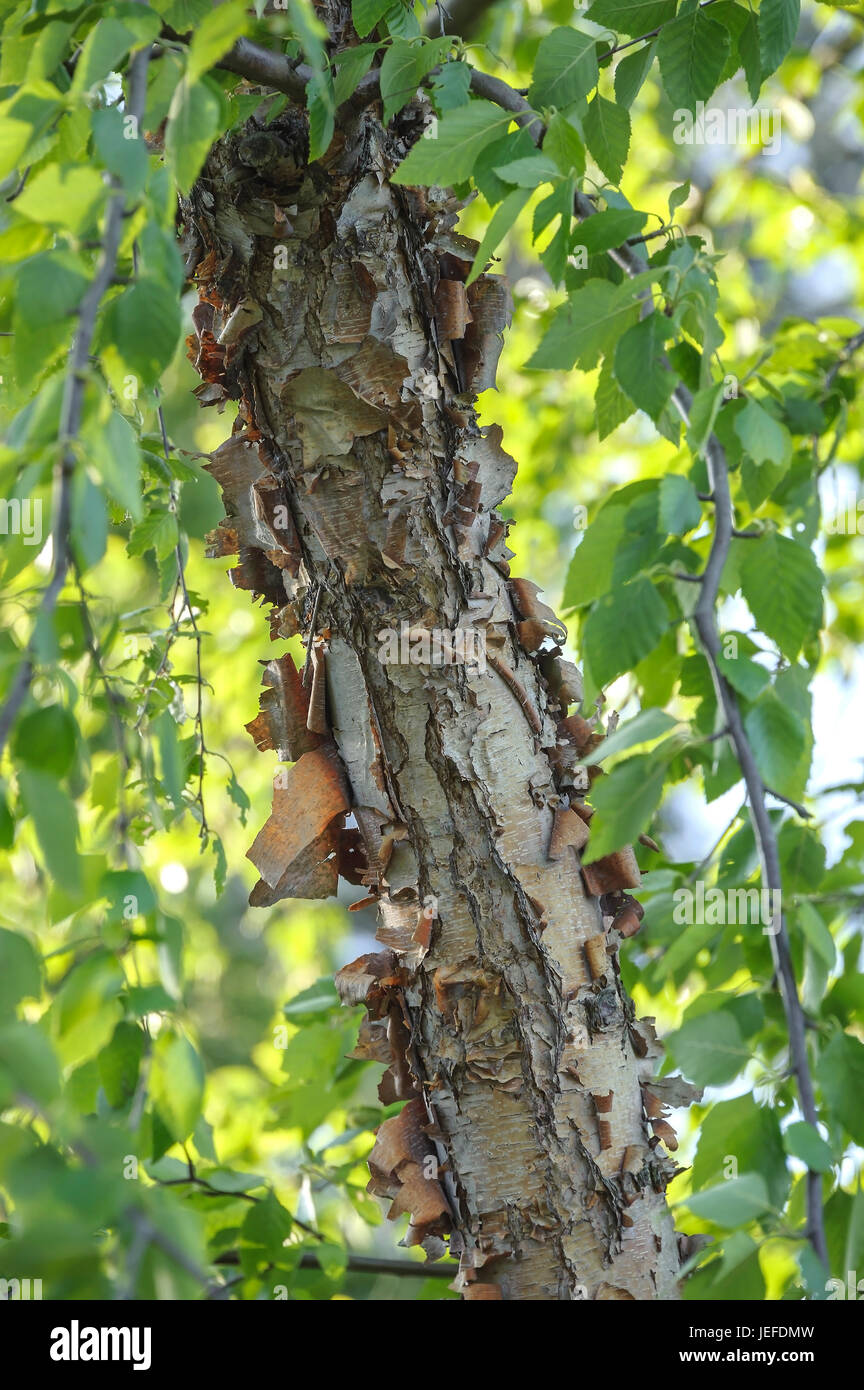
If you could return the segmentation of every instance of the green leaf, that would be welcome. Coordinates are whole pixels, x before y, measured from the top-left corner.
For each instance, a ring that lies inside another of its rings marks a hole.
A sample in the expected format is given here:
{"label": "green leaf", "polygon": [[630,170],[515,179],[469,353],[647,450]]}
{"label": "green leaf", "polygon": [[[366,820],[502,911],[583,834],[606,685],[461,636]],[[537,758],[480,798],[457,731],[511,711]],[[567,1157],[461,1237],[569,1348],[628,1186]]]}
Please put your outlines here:
{"label": "green leaf", "polygon": [[719,669],[735,690],[749,700],[755,700],[770,682],[770,672],[763,666],[742,656],[727,656],[721,649],[716,658]]}
{"label": "green leaf", "polygon": [[360,38],[364,38],[369,35],[390,8],[393,0],[352,0],[352,17],[355,29]]}
{"label": "green leaf", "polygon": [[100,421],[83,432],[88,458],[92,462],[104,485],[117,503],[128,511],[133,520],[140,520],[143,511],[142,504],[139,449],[137,435],[128,421],[118,411],[111,411],[106,423]]}
{"label": "green leaf", "polygon": [[775,532],[768,532],[757,541],[742,542],[748,547],[740,568],[743,593],[759,628],[778,645],[781,651],[792,661],[797,657],[803,645],[817,636],[822,620],[822,575],[811,549]]}
{"label": "green leaf", "polygon": [[668,330],[664,317],[657,313],[650,313],[624,333],[617,345],[614,358],[615,378],[637,406],[656,420],[664,409],[676,385],[676,379],[664,364],[663,359],[665,334]]}
{"label": "green leaf", "polygon": [[695,393],[692,400],[687,431],[687,441],[694,454],[702,454],[707,446],[713,430],[715,421],[723,399],[723,382],[718,382],[704,387]]}
{"label": "green leaf", "polygon": [[545,336],[527,364],[532,369],[556,369],[571,370],[577,363],[584,371],[596,366],[601,355],[612,347],[620,335],[639,315],[631,280],[616,286],[609,280],[592,279],[588,281],[558,309]]}
{"label": "green leaf", "polygon": [[20,1000],[27,998],[39,998],[42,991],[41,961],[29,939],[21,933],[0,928],[0,1015],[11,1015]]}
{"label": "green leaf", "polygon": [[212,8],[212,0],[161,0],[153,6],[164,18],[168,25],[178,33],[183,34],[203,20]]}
{"label": "green leaf", "polygon": [[227,121],[227,105],[221,92],[208,78],[190,83],[185,78],[177,87],[169,109],[165,140],[165,153],[181,193],[188,193],[199,173],[211,147]]}
{"label": "green leaf", "polygon": [[770,1210],[771,1205],[765,1181],[760,1173],[747,1173],[739,1177],[730,1179],[712,1188],[686,1198],[684,1203],[692,1213],[719,1226],[731,1229],[740,1225],[748,1224]]}
{"label": "green leaf", "polygon": [[800,720],[778,697],[772,689],[764,692],[746,715],[745,728],[762,778],[766,785],[782,794],[794,796],[800,792],[800,776],[796,776],[796,768],[804,754],[806,743],[806,732]]}
{"label": "green leaf", "polygon": [[614,80],[614,88],[616,100],[619,105],[628,109],[632,106],[644,83],[653,63],[656,47],[656,39],[647,43],[621,60],[615,69]]}
{"label": "green leaf", "polygon": [[623,208],[615,208],[594,214],[583,221],[579,229],[579,243],[592,255],[619,246],[629,238],[638,234],[647,220],[647,214],[635,210]]}
{"label": "green leaf", "polygon": [[145,554],[148,550],[153,549],[160,560],[165,560],[177,546],[179,539],[179,534],[176,515],[166,509],[154,509],[148,512],[133,530],[126,550],[130,556]]}
{"label": "green leaf", "polygon": [[31,1097],[43,1105],[50,1104],[58,1098],[60,1091],[60,1077],[57,1061],[50,1043],[39,1026],[19,1022],[10,1022],[0,1028],[0,1103],[5,1108],[19,1095]]}
{"label": "green leaf", "polygon": [[100,172],[92,167],[75,167],[66,165],[48,164],[30,179],[15,204],[16,210],[23,216],[50,227],[66,229],[79,236],[92,226],[106,198],[106,187]]}
{"label": "green leaf", "polygon": [[80,887],[80,866],[77,852],[78,830],[77,818],[74,806],[68,795],[48,773],[31,769],[22,769],[19,773],[19,783],[25,807],[33,821],[38,842],[48,871],[61,887],[74,894]]}
{"label": "green leaf", "polygon": [[618,384],[614,374],[614,365],[611,359],[607,357],[600,372],[595,394],[595,412],[598,437],[601,441],[608,437],[616,428],[634,413],[635,407],[630,399]]}
{"label": "green leaf", "polygon": [[[772,1206],[778,1208],[783,1205],[789,1185],[789,1176],[779,1124],[775,1113],[768,1105],[759,1105],[749,1093],[714,1105],[702,1122],[692,1170],[693,1190],[711,1187],[738,1172],[758,1171],[765,1180]],[[734,1161],[734,1168],[730,1174],[730,1159]]]}
{"label": "green leaf", "polygon": [[836,946],[828,926],[815,906],[805,899],[796,904],[794,910],[794,920],[809,944],[829,971],[833,970],[836,962]]}
{"label": "green leaf", "polygon": [[856,1144],[864,1144],[864,1108],[861,1104],[861,1097],[864,1092],[864,1045],[856,1038],[844,1033],[836,1033],[822,1054],[817,1065],[817,1076],[827,1104],[844,1126]]}
{"label": "green leaf", "polygon": [[672,191],[668,199],[668,205],[670,218],[674,217],[675,211],[686,202],[690,194],[691,188],[691,182],[687,180]]}
{"label": "green leaf", "polygon": [[787,429],[752,398],[748,398],[746,404],[735,416],[734,429],[747,452],[758,465],[766,461],[788,466],[792,456],[792,440]]}
{"label": "green leaf", "polygon": [[179,1034],[161,1033],[154,1046],[150,1078],[150,1091],[161,1118],[173,1140],[183,1142],[190,1136],[201,1114],[204,1089],[204,1076],[200,1058],[188,1040]]}
{"label": "green leaf", "polygon": [[678,0],[595,0],[585,16],[590,21],[608,26],[620,34],[635,37],[644,35],[674,18]]}
{"label": "green leaf", "polygon": [[108,170],[123,183],[130,195],[137,195],[144,189],[149,169],[149,157],[144,139],[128,125],[119,111],[114,108],[95,109],[91,117],[95,149]]}
{"label": "green leaf", "polygon": [[122,1021],[117,1026],[110,1041],[100,1052],[97,1059],[100,1080],[108,1103],[113,1109],[118,1109],[131,1100],[136,1088],[141,1060],[144,1052],[144,1035],[142,1029],[134,1024]]}
{"label": "green leaf", "polygon": [[627,110],[603,97],[598,92],[589,104],[583,128],[587,146],[598,166],[611,183],[618,185],[629,149],[631,132],[630,117]]}
{"label": "green leaf", "polygon": [[474,101],[444,114],[431,133],[418,140],[390,180],[399,184],[449,184],[462,182],[470,177],[478,157],[485,147],[505,134],[513,116],[487,101]]}
{"label": "green leaf", "polygon": [[602,742],[591,754],[591,763],[598,763],[639,744],[652,742],[669,732],[679,721],[659,709],[652,708],[643,710],[609,735]]}
{"label": "green leaf", "polygon": [[633,669],[659,642],[669,623],[666,607],[650,580],[641,577],[621,586],[600,600],[591,610],[586,620],[583,633],[583,648],[594,680],[598,686],[604,686],[620,675]]}
{"label": "green leaf", "polygon": [[707,101],[715,90],[730,51],[730,38],[726,28],[711,19],[703,9],[697,6],[664,27],[658,39],[658,56],[664,87],[674,107],[693,110],[698,100]]}
{"label": "green leaf", "polygon": [[543,143],[543,154],[554,162],[560,173],[566,175],[575,174],[581,177],[585,170],[585,150],[581,137],[573,125],[560,111],[551,118]]}
{"label": "green leaf", "polygon": [[211,10],[195,28],[187,59],[186,82],[193,83],[228,53],[238,38],[245,34],[250,26],[244,0],[231,0],[231,3],[223,3]]}
{"label": "green leaf", "polygon": [[788,1153],[806,1164],[812,1172],[826,1172],[830,1170],[833,1160],[831,1149],[816,1129],[809,1123],[802,1121],[789,1125],[783,1132],[784,1143]]}
{"label": "green leaf", "polygon": [[591,835],[583,854],[583,862],[590,863],[630,844],[649,827],[662,798],[667,764],[655,754],[631,756],[594,783],[591,790],[591,799],[596,813],[591,822]]}
{"label": "green leaf", "polygon": [[341,1007],[340,997],[331,977],[326,975],[287,1002],[283,1007],[283,1014],[291,1023],[301,1025],[305,1022],[320,1021]]}
{"label": "green leaf", "polygon": [[762,0],[759,12],[759,31],[762,80],[766,78],[778,68],[791,48],[795,38],[800,18],[800,0]]}
{"label": "green leaf", "polygon": [[397,38],[393,40],[384,57],[381,67],[381,90],[383,101],[383,118],[386,125],[411,100],[425,75],[443,59],[452,43],[447,37],[429,41],[419,40],[412,42]]}
{"label": "green leaf", "polygon": [[77,739],[77,725],[71,713],[62,706],[55,704],[30,712],[21,719],[16,728],[13,743],[13,756],[28,767],[60,777],[67,772],[74,758]]}
{"label": "green leaf", "polygon": [[444,64],[439,73],[433,78],[431,90],[432,98],[439,115],[464,104],[468,101],[471,79],[471,69],[467,63],[460,61],[451,61]]}
{"label": "green leaf", "polygon": [[738,51],[746,78],[751,102],[755,105],[760,94],[762,83],[762,69],[759,19],[755,11],[749,10],[746,21],[738,38]]}
{"label": "green leaf", "polygon": [[352,95],[372,64],[376,51],[376,44],[362,44],[346,50],[335,56],[334,61],[338,65],[334,81],[334,103],[338,107]]}
{"label": "green leaf", "polygon": [[123,20],[111,17],[100,19],[90,31],[77,61],[72,86],[73,94],[85,93],[115,70],[130,51],[157,38],[161,28],[158,16],[147,7],[142,6],[137,13],[131,11]]}
{"label": "green leaf", "polygon": [[143,275],[107,307],[104,326],[105,337],[113,344],[132,373],[146,386],[155,385],[172,358],[180,338],[181,324],[179,303],[171,288],[153,275]]}
{"label": "green leaf", "polygon": [[487,227],[486,232],[478,249],[466,284],[471,285],[484,270],[489,260],[505,236],[509,232],[531,195],[531,189],[516,188],[507,195],[497,208]]}
{"label": "green leaf", "polygon": [[702,507],[695,488],[689,479],[677,474],[667,474],[661,481],[659,490],[660,500],[659,518],[661,529],[672,535],[683,535],[687,532],[696,528],[702,523]]}
{"label": "green leaf", "polygon": [[544,183],[557,181],[559,174],[558,166],[543,154],[535,154],[495,168],[495,172],[504,183],[533,191]]}
{"label": "green leaf", "polygon": [[751,1054],[743,1039],[738,1023],[731,1013],[721,1009],[686,1020],[678,1030],[668,1035],[665,1040],[668,1050],[681,1070],[698,1085],[723,1085],[733,1080],[749,1061]]}
{"label": "green leaf", "polygon": [[51,83],[40,81],[21,86],[11,97],[0,103],[0,180],[4,179],[23,162],[26,154],[47,130],[62,106],[60,94]]}
{"label": "green leaf", "polygon": [[611,586],[614,561],[626,529],[626,507],[607,505],[601,509],[585,531],[571,561],[564,589],[563,604],[565,609],[585,606],[606,593]]}
{"label": "green leaf", "polygon": [[283,1246],[291,1234],[293,1223],[291,1215],[281,1204],[272,1191],[268,1191],[266,1196],[250,1207],[241,1227],[241,1239],[245,1243],[262,1248],[270,1259],[277,1260],[283,1251]]}
{"label": "green leaf", "polygon": [[535,108],[546,107],[566,108],[586,96],[596,86],[598,79],[596,40],[581,32],[565,26],[559,26],[543,37],[538,48],[528,100]]}

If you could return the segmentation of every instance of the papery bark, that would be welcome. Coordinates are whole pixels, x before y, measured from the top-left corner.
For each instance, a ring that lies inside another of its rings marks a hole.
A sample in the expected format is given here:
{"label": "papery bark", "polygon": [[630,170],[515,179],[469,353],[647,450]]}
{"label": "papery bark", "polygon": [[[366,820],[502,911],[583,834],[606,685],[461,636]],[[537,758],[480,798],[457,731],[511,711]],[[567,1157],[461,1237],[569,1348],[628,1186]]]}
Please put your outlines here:
{"label": "papery bark", "polygon": [[[365,885],[379,906],[381,951],[341,973],[345,999],[365,999],[370,1013],[355,1055],[389,1061],[381,1095],[408,1102],[382,1129],[371,1160],[372,1186],[412,1216],[409,1239],[460,1254],[465,1297],[514,1300],[675,1299],[680,1259],[663,1189],[676,1168],[651,1131],[642,1090],[660,1053],[649,1021],[636,1022],[618,975],[616,909],[629,935],[639,924],[623,893],[639,881],[632,853],[593,866],[590,896],[578,860],[588,833],[581,768],[594,736],[585,720],[567,712],[579,696],[576,670],[560,656],[561,627],[528,583],[509,579],[507,524],[497,512],[516,473],[497,428],[480,429],[472,402],[492,382],[509,304],[504,281],[489,275],[465,286],[475,247],[453,229],[460,207],[446,190],[400,189],[387,179],[428,118],[419,100],[385,133],[375,112],[361,112],[316,165],[305,163],[305,115],[288,108],[266,132],[226,137],[215,149],[185,211],[186,234],[201,298],[190,350],[203,376],[203,402],[239,401],[236,429],[211,462],[226,497],[228,517],[211,539],[212,554],[239,553],[232,579],[270,604],[275,639],[301,633],[314,653],[304,683],[287,656],[269,662],[261,712],[249,727],[259,746],[296,761],[250,854],[262,875],[253,902],[331,894],[338,873]],[[429,630],[445,630],[444,657],[461,629],[482,645],[486,664],[381,661],[386,633],[417,654]],[[655,1091],[649,1099],[659,1125],[668,1110]]]}

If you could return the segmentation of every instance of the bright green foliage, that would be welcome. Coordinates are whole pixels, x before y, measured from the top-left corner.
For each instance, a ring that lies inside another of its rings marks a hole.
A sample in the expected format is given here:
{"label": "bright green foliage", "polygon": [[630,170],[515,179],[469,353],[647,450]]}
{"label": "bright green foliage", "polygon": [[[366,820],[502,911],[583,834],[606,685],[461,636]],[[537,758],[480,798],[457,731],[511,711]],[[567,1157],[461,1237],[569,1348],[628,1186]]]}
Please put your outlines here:
{"label": "bright green foliage", "polygon": [[[436,116],[397,170],[395,182],[477,189],[462,224],[482,242],[472,274],[515,248],[517,313],[496,394],[484,408],[522,464],[513,505],[519,566],[562,594],[585,675],[587,715],[600,694],[625,716],[602,750],[590,854],[606,854],[653,828],[661,853],[640,847],[645,925],[623,960],[639,1012],[656,1016],[673,1065],[710,1091],[678,1125],[689,1170],[670,1189],[684,1229],[714,1235],[686,1286],[687,1298],[824,1297],[825,1274],[804,1241],[803,1168],[823,1176],[831,1273],[842,1278],[864,1258],[864,1203],[858,1175],[864,1072],[864,990],[859,971],[864,826],[814,796],[813,676],[836,689],[863,634],[858,536],[835,524],[818,482],[839,467],[861,490],[862,416],[854,385],[852,290],[833,318],[786,311],[787,282],[837,252],[861,294],[860,206],[822,174],[823,157],[776,179],[762,134],[732,148],[711,178],[673,134],[676,116],[706,104],[783,108],[801,145],[819,138],[809,109],[846,51],[842,15],[821,4],[605,0],[580,13],[556,1],[513,19],[489,10],[480,53],[456,36],[427,38],[422,9],[391,0],[353,0],[359,46],[330,58],[322,25],[306,0],[265,16],[264,6],[191,0],[96,5],[0,4],[0,412],[0,495],[34,523],[4,533],[0,707],[30,654],[37,668],[0,767],[0,845],[11,869],[0,921],[0,1192],[9,1221],[0,1241],[0,1277],[43,1277],[53,1297],[110,1297],[125,1277],[142,1217],[153,1234],[133,1276],[138,1298],[201,1298],[230,1252],[237,1298],[270,1298],[278,1284],[293,1298],[446,1297],[444,1280],[376,1281],[348,1269],[346,1248],[388,1253],[393,1242],[365,1188],[364,1158],[383,1115],[373,1066],[350,1058],[358,1019],[340,1008],[328,976],[350,951],[342,907],[294,905],[256,916],[245,907],[246,810],[266,800],[271,772],[241,728],[256,712],[247,674],[269,650],[265,632],[202,549],[221,512],[200,458],[230,433],[230,420],[197,415],[182,346],[189,310],[175,228],[176,194],[190,189],[213,142],[261,105],[217,60],[240,35],[282,48],[313,70],[307,93],[312,159],[330,148],[337,112],[380,56],[383,118],[395,128],[422,85]],[[756,840],[712,678],[691,622],[715,524],[706,462],[713,433],[727,451],[736,531],[720,582],[720,673],[736,694],[777,830],[787,918],[821,1113],[818,1131],[798,1113],[765,922],[728,911],[761,886]],[[99,263],[109,203],[125,197],[116,271],[98,308],[74,441],[61,438],[68,347]],[[55,611],[44,614],[53,482],[67,442],[74,455],[70,563]],[[527,122],[470,89],[474,62],[527,93]],[[675,848],[674,817],[702,815],[695,789],[724,820],[701,852]],[[140,130],[125,119],[130,63],[156,41]],[[863,790],[855,764],[836,777],[845,797]],[[626,243],[639,263],[631,279],[611,253]],[[812,824],[779,798],[811,802]],[[685,426],[678,383],[693,397]]]}

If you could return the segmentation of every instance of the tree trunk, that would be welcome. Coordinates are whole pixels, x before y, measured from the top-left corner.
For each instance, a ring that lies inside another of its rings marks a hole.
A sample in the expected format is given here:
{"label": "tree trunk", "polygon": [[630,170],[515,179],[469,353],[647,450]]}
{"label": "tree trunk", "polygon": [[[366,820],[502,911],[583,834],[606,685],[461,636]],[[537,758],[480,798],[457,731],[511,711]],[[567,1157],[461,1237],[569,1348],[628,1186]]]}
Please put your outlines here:
{"label": "tree trunk", "polygon": [[678,1250],[663,1192],[675,1167],[647,1126],[682,1097],[667,1081],[643,1091],[659,1053],[649,1021],[636,1022],[619,978],[613,913],[628,934],[635,910],[622,892],[639,881],[631,851],[579,869],[587,828],[580,779],[593,731],[567,708],[579,698],[576,669],[560,657],[561,626],[528,583],[509,579],[506,524],[496,512],[516,473],[497,428],[479,429],[472,400],[492,382],[509,300],[503,280],[484,275],[465,291],[475,245],[453,231],[459,205],[449,192],[391,186],[387,176],[423,128],[425,107],[414,102],[388,132],[373,112],[359,112],[317,164],[305,164],[305,114],[288,107],[266,130],[250,125],[217,145],[185,211],[187,248],[201,294],[190,351],[203,377],[202,402],[239,401],[233,436],[213,456],[211,470],[225,491],[228,516],[212,539],[211,554],[240,553],[233,581],[272,604],[271,636],[303,635],[309,652],[305,683],[287,656],[269,662],[254,737],[294,766],[277,778],[272,815],[249,852],[261,875],[253,903],[332,894],[338,874],[366,885],[379,906],[381,951],[340,972],[342,997],[368,1003],[357,1055],[389,1061],[381,1098],[408,1100],[400,1115],[382,1126],[371,1158],[372,1188],[412,1215],[409,1242],[461,1254],[460,1286],[466,1297],[528,1300],[677,1298]]}

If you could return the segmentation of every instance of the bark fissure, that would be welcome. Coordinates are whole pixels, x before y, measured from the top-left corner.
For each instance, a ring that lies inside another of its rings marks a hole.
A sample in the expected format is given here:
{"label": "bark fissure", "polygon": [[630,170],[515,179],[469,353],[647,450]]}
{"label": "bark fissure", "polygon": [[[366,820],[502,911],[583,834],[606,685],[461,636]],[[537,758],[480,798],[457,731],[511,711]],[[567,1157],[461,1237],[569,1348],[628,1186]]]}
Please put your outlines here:
{"label": "bark fissure", "polygon": [[[227,137],[216,147],[184,214],[200,295],[191,352],[203,376],[202,403],[239,400],[235,429],[210,465],[226,496],[228,516],[212,538],[211,553],[239,555],[231,578],[270,605],[273,638],[302,634],[309,653],[305,684],[287,656],[269,662],[254,737],[294,764],[249,855],[261,873],[253,903],[333,893],[338,872],[364,887],[379,906],[381,950],[339,973],[343,998],[368,1004],[357,1055],[388,1062],[381,1099],[406,1099],[402,1113],[382,1126],[370,1162],[373,1186],[412,1218],[407,1241],[459,1254],[463,1296],[482,1299],[675,1298],[679,1257],[663,1190],[676,1167],[650,1132],[642,1090],[659,1054],[649,1021],[636,1022],[620,982],[613,915],[638,877],[630,851],[592,866],[587,891],[578,857],[588,832],[575,770],[590,744],[591,727],[567,710],[580,700],[574,669],[560,656],[561,625],[526,582],[510,579],[507,525],[498,512],[516,473],[496,427],[479,428],[472,401],[491,383],[507,314],[503,281],[486,275],[465,289],[475,247],[454,230],[460,206],[447,191],[392,188],[386,178],[427,118],[420,103],[407,108],[394,135],[364,111],[316,166],[304,162],[303,115],[290,107],[266,130]],[[486,661],[435,664],[421,649],[432,630],[473,634]],[[408,643],[409,659],[382,660],[382,633]]]}

